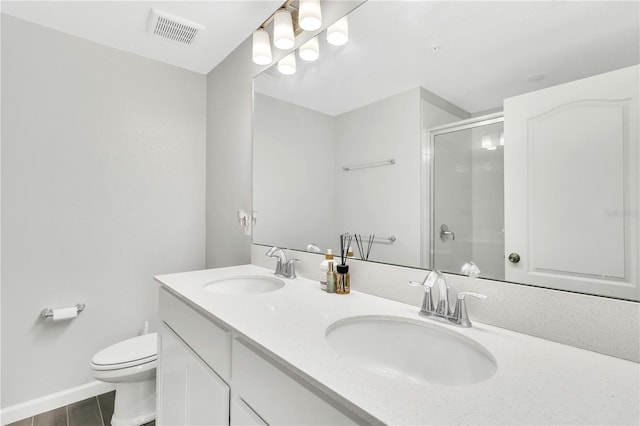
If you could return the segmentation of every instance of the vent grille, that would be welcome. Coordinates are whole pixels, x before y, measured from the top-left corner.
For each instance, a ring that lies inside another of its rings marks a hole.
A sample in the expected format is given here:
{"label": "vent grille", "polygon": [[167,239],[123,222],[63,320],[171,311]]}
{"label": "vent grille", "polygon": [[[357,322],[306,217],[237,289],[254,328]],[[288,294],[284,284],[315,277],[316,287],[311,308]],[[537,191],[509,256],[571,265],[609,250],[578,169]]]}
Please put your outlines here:
{"label": "vent grille", "polygon": [[187,45],[191,45],[198,34],[204,27],[200,25],[152,8],[150,15],[149,26],[148,25],[149,32],[156,36],[183,44]]}

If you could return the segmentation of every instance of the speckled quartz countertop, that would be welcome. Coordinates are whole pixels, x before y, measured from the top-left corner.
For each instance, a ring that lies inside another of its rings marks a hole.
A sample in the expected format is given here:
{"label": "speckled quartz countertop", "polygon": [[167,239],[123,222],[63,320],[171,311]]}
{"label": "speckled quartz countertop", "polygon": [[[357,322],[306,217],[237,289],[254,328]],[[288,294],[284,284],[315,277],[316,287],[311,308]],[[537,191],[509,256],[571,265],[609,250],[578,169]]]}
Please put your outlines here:
{"label": "speckled quartz countertop", "polygon": [[[640,364],[583,350],[476,322],[472,328],[464,329],[417,317],[417,307],[353,291],[348,295],[328,294],[320,290],[318,283],[304,278],[284,279],[285,287],[271,292],[241,296],[214,294],[203,289],[204,284],[215,279],[245,274],[273,276],[272,270],[253,265],[231,267],[157,276],[156,280],[173,292],[247,338],[299,376],[354,412],[365,413],[382,423],[419,425],[432,424],[607,424],[640,424]],[[450,386],[409,382],[369,372],[344,359],[328,345],[324,335],[328,326],[340,319],[367,315],[377,315],[399,317],[430,323],[464,335],[480,344],[492,354],[497,363],[497,372],[486,381],[464,386]]]}

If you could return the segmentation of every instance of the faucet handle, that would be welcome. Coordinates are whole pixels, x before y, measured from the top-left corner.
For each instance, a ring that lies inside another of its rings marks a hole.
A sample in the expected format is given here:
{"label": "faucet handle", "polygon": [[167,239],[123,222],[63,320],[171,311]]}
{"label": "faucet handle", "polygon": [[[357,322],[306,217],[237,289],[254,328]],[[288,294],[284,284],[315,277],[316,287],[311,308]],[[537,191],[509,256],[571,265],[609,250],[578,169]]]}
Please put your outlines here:
{"label": "faucet handle", "polygon": [[432,282],[426,282],[426,280],[425,280],[421,282],[415,281],[411,281],[412,280],[408,281],[409,286],[420,287],[424,287],[425,292],[431,292],[432,287],[433,289],[434,283]]}
{"label": "faucet handle", "polygon": [[287,261],[285,265],[286,265],[286,277],[289,278],[293,279],[297,278],[296,272],[295,269],[295,264],[297,263],[301,263],[300,259],[295,258]]}
{"label": "faucet handle", "polygon": [[480,293],[474,292],[461,292],[457,294],[457,299],[460,300],[464,300],[466,295],[467,296],[471,296],[482,300],[487,299],[488,296],[485,295]]}
{"label": "faucet handle", "polygon": [[432,315],[435,311],[433,300],[431,293],[431,289],[433,286],[432,282],[430,285],[425,283],[426,280],[422,282],[412,281],[408,282],[410,286],[420,287],[424,287],[424,291],[425,291],[420,312],[418,313],[423,316],[428,316]]}
{"label": "faucet handle", "polygon": [[468,316],[465,299],[466,296],[470,296],[478,298],[483,300],[487,298],[487,296],[483,294],[474,292],[462,292],[458,293],[455,307],[454,312],[451,318],[451,321],[463,327],[467,328],[473,326]]}
{"label": "faucet handle", "polygon": [[433,288],[437,280],[438,276],[438,272],[434,270],[435,271],[430,271],[425,277],[422,282],[413,281],[409,281],[409,285],[414,286],[421,286],[425,287],[425,290]]}

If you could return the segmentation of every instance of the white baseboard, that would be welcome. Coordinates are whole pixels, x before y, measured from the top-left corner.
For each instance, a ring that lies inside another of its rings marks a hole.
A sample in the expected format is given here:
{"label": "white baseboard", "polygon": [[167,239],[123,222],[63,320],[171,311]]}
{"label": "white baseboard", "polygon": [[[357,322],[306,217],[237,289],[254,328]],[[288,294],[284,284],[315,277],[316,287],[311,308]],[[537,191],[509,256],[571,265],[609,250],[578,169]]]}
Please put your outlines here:
{"label": "white baseboard", "polygon": [[83,385],[68,389],[52,394],[12,406],[4,408],[0,410],[0,425],[4,425],[55,409],[63,406],[111,391],[115,389],[115,384],[97,381],[93,381]]}

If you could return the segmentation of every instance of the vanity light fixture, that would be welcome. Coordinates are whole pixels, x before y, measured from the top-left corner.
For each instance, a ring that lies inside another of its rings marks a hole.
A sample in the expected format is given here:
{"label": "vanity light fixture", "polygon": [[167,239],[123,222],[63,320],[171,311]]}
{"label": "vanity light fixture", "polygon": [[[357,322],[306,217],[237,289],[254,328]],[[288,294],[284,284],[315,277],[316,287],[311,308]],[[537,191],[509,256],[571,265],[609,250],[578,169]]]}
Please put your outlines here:
{"label": "vanity light fixture", "polygon": [[296,62],[295,53],[293,52],[283,58],[278,62],[277,67],[279,72],[285,75],[293,75],[296,71]]}
{"label": "vanity light fixture", "polygon": [[284,50],[293,48],[295,43],[293,24],[291,14],[287,9],[281,9],[274,13],[274,46],[279,49]]}
{"label": "vanity light fixture", "polygon": [[299,49],[299,57],[305,61],[316,61],[319,57],[319,43],[317,35],[302,45]]}
{"label": "vanity light fixture", "polygon": [[320,0],[299,0],[299,5],[298,22],[301,29],[308,31],[313,31],[319,29],[322,24],[321,9]]}
{"label": "vanity light fixture", "polygon": [[269,33],[262,28],[256,29],[253,34],[253,53],[252,57],[255,64],[262,65],[269,65],[272,61],[272,57]]}
{"label": "vanity light fixture", "polygon": [[347,16],[345,16],[339,20],[335,23],[327,28],[326,33],[326,39],[329,44],[337,46],[343,45],[347,43],[348,39],[348,23]]}

